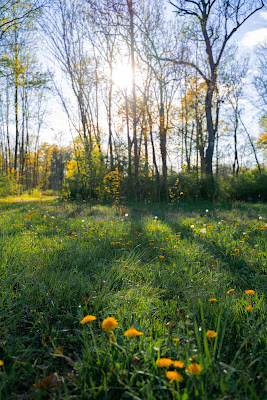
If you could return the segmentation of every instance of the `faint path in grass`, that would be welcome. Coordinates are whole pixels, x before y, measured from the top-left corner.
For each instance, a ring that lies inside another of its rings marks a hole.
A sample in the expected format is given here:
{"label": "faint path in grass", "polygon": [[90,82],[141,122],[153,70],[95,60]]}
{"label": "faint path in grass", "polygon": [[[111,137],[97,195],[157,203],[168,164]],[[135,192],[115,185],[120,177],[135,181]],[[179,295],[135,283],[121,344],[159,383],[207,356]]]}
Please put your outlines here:
{"label": "faint path in grass", "polygon": [[47,196],[49,197],[37,198],[18,198],[4,199],[0,199],[0,205],[1,203],[5,204],[22,203],[36,202],[40,202],[53,201],[59,199],[59,196]]}

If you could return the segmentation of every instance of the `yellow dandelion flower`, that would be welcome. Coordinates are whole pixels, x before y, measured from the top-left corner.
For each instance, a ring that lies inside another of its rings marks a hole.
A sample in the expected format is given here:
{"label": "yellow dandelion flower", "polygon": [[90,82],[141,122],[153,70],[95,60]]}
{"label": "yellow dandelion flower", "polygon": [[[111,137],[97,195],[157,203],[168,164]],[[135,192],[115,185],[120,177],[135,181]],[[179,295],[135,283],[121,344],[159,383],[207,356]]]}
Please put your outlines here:
{"label": "yellow dandelion flower", "polygon": [[105,319],[104,319],[102,323],[102,328],[106,330],[113,330],[118,324],[117,320],[113,317],[109,317]]}
{"label": "yellow dandelion flower", "polygon": [[109,337],[110,337],[110,341],[114,343],[116,342],[116,339],[113,333],[111,333]]}
{"label": "yellow dandelion flower", "polygon": [[177,368],[183,368],[184,367],[184,363],[181,361],[175,360],[177,361],[173,361],[173,366]]}
{"label": "yellow dandelion flower", "polygon": [[162,358],[156,361],[156,365],[160,367],[170,367],[172,364],[173,363],[171,359],[166,358]]}
{"label": "yellow dandelion flower", "polygon": [[4,363],[1,359],[0,362],[0,367],[4,365]]}
{"label": "yellow dandelion flower", "polygon": [[127,330],[124,334],[124,336],[126,336],[130,338],[131,338],[143,335],[143,332],[140,332],[135,329],[135,328],[131,328]]}
{"label": "yellow dandelion flower", "polygon": [[63,349],[64,351],[63,347],[60,347],[53,353],[57,355],[62,355],[63,353]]}
{"label": "yellow dandelion flower", "polygon": [[202,369],[200,365],[197,363],[191,363],[193,364],[189,364],[185,371],[192,375],[198,375],[200,374]]}
{"label": "yellow dandelion flower", "polygon": [[164,256],[163,255],[159,255],[159,258],[164,259]]}
{"label": "yellow dandelion flower", "polygon": [[180,340],[180,338],[174,338],[174,341],[179,342]]}
{"label": "yellow dandelion flower", "polygon": [[255,291],[253,290],[247,290],[244,292],[248,295],[252,295],[255,294]]}
{"label": "yellow dandelion flower", "polygon": [[246,307],[247,312],[248,311],[251,311],[252,309],[252,305],[250,305]]}
{"label": "yellow dandelion flower", "polygon": [[83,324],[96,320],[96,317],[92,315],[88,315],[84,317],[80,323]]}
{"label": "yellow dandelion flower", "polygon": [[166,377],[171,381],[175,381],[182,382],[183,380],[183,379],[182,375],[175,371],[167,371],[166,373]]}
{"label": "yellow dandelion flower", "polygon": [[234,290],[235,292],[235,289],[231,289],[227,291],[227,294],[229,294],[233,292]]}
{"label": "yellow dandelion flower", "polygon": [[210,302],[212,303],[217,301],[218,300],[214,298],[210,298],[209,301]]}
{"label": "yellow dandelion flower", "polygon": [[217,332],[216,332],[212,330],[208,330],[206,334],[207,337],[212,338],[216,337],[217,336]]}

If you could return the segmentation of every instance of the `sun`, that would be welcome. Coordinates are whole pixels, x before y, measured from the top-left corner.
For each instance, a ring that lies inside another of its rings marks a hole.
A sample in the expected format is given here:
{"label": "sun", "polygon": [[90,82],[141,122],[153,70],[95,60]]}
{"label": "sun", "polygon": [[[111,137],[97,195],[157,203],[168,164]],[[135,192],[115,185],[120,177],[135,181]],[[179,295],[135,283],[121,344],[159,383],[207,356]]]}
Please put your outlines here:
{"label": "sun", "polygon": [[132,84],[132,72],[130,66],[126,64],[119,64],[114,68],[113,75],[113,83],[120,89],[124,91],[128,92],[131,90]]}

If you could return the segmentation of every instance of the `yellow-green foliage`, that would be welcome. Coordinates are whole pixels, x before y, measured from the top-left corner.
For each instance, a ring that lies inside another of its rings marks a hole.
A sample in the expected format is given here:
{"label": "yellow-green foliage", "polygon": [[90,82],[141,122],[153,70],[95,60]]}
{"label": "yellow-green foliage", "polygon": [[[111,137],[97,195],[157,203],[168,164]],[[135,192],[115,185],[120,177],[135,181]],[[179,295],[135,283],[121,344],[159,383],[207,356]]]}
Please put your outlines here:
{"label": "yellow-green foliage", "polygon": [[113,203],[118,203],[119,199],[120,178],[120,175],[117,167],[115,170],[110,172],[105,176],[104,181],[104,188],[106,192],[109,195],[107,196],[115,202]]}

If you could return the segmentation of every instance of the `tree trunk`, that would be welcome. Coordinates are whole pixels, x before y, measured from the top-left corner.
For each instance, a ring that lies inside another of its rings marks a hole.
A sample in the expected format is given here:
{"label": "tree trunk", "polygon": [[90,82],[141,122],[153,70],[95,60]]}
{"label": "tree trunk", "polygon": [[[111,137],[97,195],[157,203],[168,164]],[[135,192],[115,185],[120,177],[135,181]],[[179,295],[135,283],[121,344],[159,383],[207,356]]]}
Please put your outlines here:
{"label": "tree trunk", "polygon": [[205,108],[207,124],[208,138],[208,146],[206,150],[205,159],[205,169],[208,174],[212,174],[212,163],[214,150],[215,142],[215,138],[216,132],[214,128],[214,125],[212,115],[212,99],[214,90],[213,87],[213,83],[209,82],[206,96],[205,101]]}
{"label": "tree trunk", "polygon": [[[233,171],[233,175],[238,176],[239,168],[238,152],[237,147],[237,136],[238,122],[238,118],[236,113],[235,118],[234,133],[234,156]],[[234,111],[236,112],[236,110]]]}
{"label": "tree trunk", "polygon": [[18,148],[19,142],[19,136],[18,117],[18,82],[17,75],[16,73],[15,84],[15,93],[14,97],[15,105],[15,142],[14,161],[14,171],[16,174],[17,168]]}
{"label": "tree trunk", "polygon": [[135,65],[135,59],[134,36],[134,19],[133,4],[132,0],[127,0],[128,10],[130,18],[130,39],[131,57],[132,79],[132,90],[133,102],[132,106],[133,116],[133,134],[134,156],[135,179],[136,189],[138,188],[139,163],[138,154],[137,131],[137,115],[136,98]]}
{"label": "tree trunk", "polygon": [[250,144],[252,148],[254,154],[255,160],[256,161],[259,173],[260,175],[261,173],[261,169],[259,161],[257,155],[255,147],[251,137],[244,124],[239,115],[239,118],[249,139]]}
{"label": "tree trunk", "polygon": [[127,134],[128,152],[128,172],[129,188],[129,192],[131,198],[132,190],[132,156],[131,158],[132,150],[132,143],[130,135],[129,117],[128,104],[128,99],[127,92],[126,90],[125,97],[125,101],[126,119]]}
{"label": "tree trunk", "polygon": [[148,148],[147,131],[147,121],[144,120],[143,122],[144,126],[143,128],[144,134],[144,139],[145,155],[145,175],[147,179],[148,177],[149,170],[148,155]]}
{"label": "tree trunk", "polygon": [[8,172],[11,172],[11,152],[10,143],[9,126],[9,90],[7,86],[6,95],[6,132],[7,140],[8,164]]}
{"label": "tree trunk", "polygon": [[111,59],[109,64],[110,72],[109,92],[108,105],[108,116],[109,136],[109,140],[108,140],[110,156],[110,169],[112,172],[114,168],[113,153],[112,134],[112,101],[113,81],[113,70],[112,59]]}
{"label": "tree trunk", "polygon": [[163,90],[162,79],[159,80],[160,98],[160,107],[159,111],[160,123],[160,146],[162,162],[163,187],[165,193],[167,196],[168,191],[167,190],[167,155],[166,144],[167,140],[166,135],[167,134],[165,126],[165,116],[164,111],[163,94]]}

